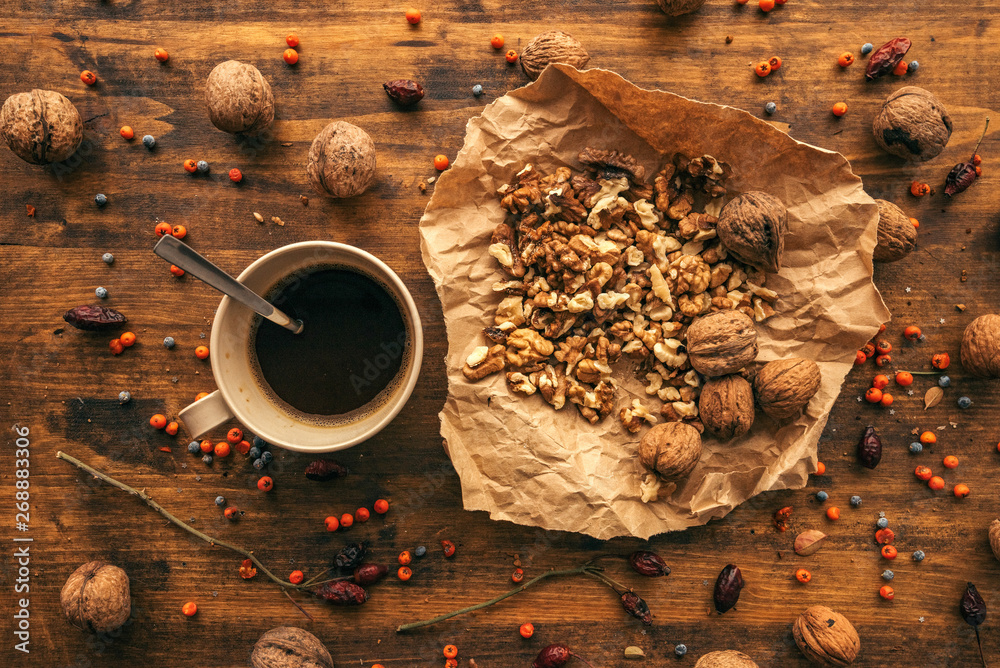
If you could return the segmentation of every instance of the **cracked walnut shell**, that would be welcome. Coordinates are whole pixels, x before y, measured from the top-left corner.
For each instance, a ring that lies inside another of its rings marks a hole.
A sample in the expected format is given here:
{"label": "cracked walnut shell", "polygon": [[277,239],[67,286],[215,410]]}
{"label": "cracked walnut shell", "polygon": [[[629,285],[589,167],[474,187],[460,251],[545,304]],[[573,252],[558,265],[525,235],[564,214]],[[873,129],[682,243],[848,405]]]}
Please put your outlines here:
{"label": "cracked walnut shell", "polygon": [[82,630],[97,633],[108,633],[120,628],[128,619],[131,613],[131,604],[128,575],[121,568],[101,561],[92,561],[82,565],[71,574],[62,588],[60,595],[62,609],[72,625]]}
{"label": "cracked walnut shell", "polygon": [[687,351],[691,365],[697,371],[708,377],[721,376],[738,372],[755,359],[758,351],[757,334],[753,320],[742,311],[725,310],[707,314],[694,320],[687,331]]}
{"label": "cracked walnut shell", "polygon": [[257,135],[270,127],[274,117],[274,102],[271,88],[258,69],[252,65],[233,60],[229,60],[219,64],[211,71],[206,84],[206,102],[212,123],[222,131],[235,134]]}
{"label": "cracked walnut shell", "polygon": [[716,229],[719,238],[731,254],[744,263],[767,272],[774,273],[779,272],[784,243],[784,235],[787,230],[787,213],[784,205],[778,198],[763,192],[753,191],[741,194],[726,204],[720,213]]}
{"label": "cracked walnut shell", "polygon": [[852,665],[860,650],[860,639],[853,625],[843,616],[824,606],[817,605],[809,608],[799,616],[793,624],[792,633],[796,644],[808,660],[816,665],[840,667]]}
{"label": "cracked walnut shell", "polygon": [[329,124],[316,136],[310,148],[307,169],[308,178],[316,192],[336,198],[347,198],[362,194],[374,180],[376,168],[375,145],[368,133],[359,127],[345,121],[336,121]]}
{"label": "cracked walnut shell", "polygon": [[915,247],[917,236],[917,230],[910,219],[898,206],[885,200],[875,199],[879,213],[879,219],[877,231],[877,244],[874,250],[873,259],[880,262],[891,262],[901,259],[909,254]]}
{"label": "cracked walnut shell", "polygon": [[30,92],[14,94],[7,98],[0,110],[0,134],[14,153],[30,164],[46,164],[63,161],[71,156],[81,144],[83,136],[82,121],[78,111],[71,101],[59,93],[47,90],[34,89]]}
{"label": "cracked walnut shell", "polygon": [[820,387],[820,368],[814,361],[802,358],[790,358],[783,360],[778,360],[767,363],[758,371],[754,380],[754,387],[758,404],[765,413],[774,419],[781,420],[795,416],[805,407]]}
{"label": "cracked walnut shell", "polygon": [[754,419],[754,400],[752,387],[745,379],[738,375],[729,375],[708,380],[702,388],[699,400],[699,416],[709,434],[721,440],[728,440],[744,435],[752,426]]}
{"label": "cracked walnut shell", "polygon": [[967,326],[964,332],[960,352],[962,366],[974,376],[983,377],[1000,378],[1000,315],[988,314],[977,318]]}
{"label": "cracked walnut shell", "polygon": [[521,67],[531,80],[536,80],[546,66],[552,63],[567,64],[578,69],[584,69],[591,58],[580,42],[570,35],[562,31],[553,30],[539,34],[524,47],[520,56]]}
{"label": "cracked walnut shell", "polygon": [[334,668],[333,660],[323,643],[312,633],[296,627],[276,627],[264,633],[255,644],[250,659],[250,667],[255,668]]}
{"label": "cracked walnut shell", "polygon": [[877,143],[886,151],[900,157],[916,161],[927,161],[939,155],[947,144],[952,132],[952,122],[946,111],[936,97],[928,91],[918,87],[906,86],[896,91],[887,98],[873,122],[873,134]]}
{"label": "cracked walnut shell", "polygon": [[701,436],[697,429],[687,423],[679,422],[669,422],[654,426],[641,438],[639,445],[639,456],[643,465],[654,471],[665,481],[675,481],[689,475],[698,463],[702,450]]}
{"label": "cracked walnut shell", "polygon": [[757,664],[747,655],[741,652],[733,650],[727,650],[723,651],[714,651],[701,656],[693,668],[759,668]]}

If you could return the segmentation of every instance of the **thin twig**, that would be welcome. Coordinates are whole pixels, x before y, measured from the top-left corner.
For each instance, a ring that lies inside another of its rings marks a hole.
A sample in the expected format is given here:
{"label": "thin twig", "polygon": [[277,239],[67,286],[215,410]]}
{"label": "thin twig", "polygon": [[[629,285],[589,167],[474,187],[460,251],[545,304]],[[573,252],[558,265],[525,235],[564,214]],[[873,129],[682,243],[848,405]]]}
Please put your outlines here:
{"label": "thin twig", "polygon": [[979,629],[978,625],[974,627],[974,628],[981,657],[981,659],[984,668],[987,668],[987,666],[983,652],[980,638]]}
{"label": "thin twig", "polygon": [[282,591],[288,598],[296,608],[300,610],[310,621],[315,621],[313,617],[297,602],[293,599],[287,590],[283,588]]}

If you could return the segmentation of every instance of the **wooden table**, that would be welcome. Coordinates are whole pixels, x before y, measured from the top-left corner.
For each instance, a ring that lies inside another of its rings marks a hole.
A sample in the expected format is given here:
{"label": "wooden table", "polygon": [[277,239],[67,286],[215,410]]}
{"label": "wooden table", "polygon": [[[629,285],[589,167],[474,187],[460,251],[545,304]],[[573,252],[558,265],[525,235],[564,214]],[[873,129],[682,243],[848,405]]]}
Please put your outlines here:
{"label": "wooden table", "polygon": [[[0,252],[5,449],[0,465],[3,506],[2,616],[9,620],[16,610],[14,537],[30,537],[30,651],[24,656],[5,632],[0,655],[3,666],[240,666],[261,632],[278,625],[302,625],[323,639],[340,666],[441,666],[443,644],[454,643],[481,666],[527,666],[542,645],[563,641],[598,666],[622,666],[625,645],[644,647],[648,665],[674,665],[674,644],[688,645],[687,666],[707,651],[739,647],[765,666],[805,666],[791,638],[790,622],[810,604],[826,604],[856,624],[864,645],[857,666],[979,666],[973,631],[957,613],[966,580],[976,582],[989,605],[1000,605],[1000,568],[989,550],[985,529],[999,510],[995,487],[1000,431],[996,382],[970,379],[958,362],[958,344],[966,323],[997,306],[996,140],[986,137],[982,180],[953,200],[907,194],[914,178],[940,187],[951,165],[967,158],[997,97],[998,30],[983,5],[902,2],[856,5],[793,0],[770,13],[715,0],[695,14],[670,21],[650,1],[433,2],[416,28],[403,21],[404,7],[374,2],[101,2],[31,3],[19,0],[0,9],[0,96],[40,87],[64,92],[84,116],[86,142],[67,170],[30,166],[2,148]],[[896,201],[921,222],[918,250],[901,262],[876,268],[875,280],[895,317],[889,329],[898,367],[927,370],[932,351],[951,352],[951,386],[942,405],[924,412],[919,398],[934,379],[918,377],[913,397],[898,391],[894,415],[857,402],[874,372],[871,365],[850,375],[819,448],[828,471],[803,490],[763,494],[708,526],[651,540],[674,569],[670,578],[647,581],[613,567],[645,597],[657,617],[651,630],[624,615],[614,594],[589,579],[552,581],[494,607],[400,637],[396,625],[474,603],[507,590],[516,554],[530,576],[609,552],[628,553],[639,540],[598,541],[497,522],[462,509],[458,480],[442,449],[437,416],[446,395],[441,307],[419,257],[417,223],[429,197],[417,185],[433,175],[432,155],[459,151],[466,121],[490,101],[527,80],[488,45],[497,30],[514,50],[550,27],[566,29],[585,43],[595,66],[615,70],[635,83],[761,113],[770,100],[795,138],[845,153],[873,196]],[[403,412],[382,434],[340,455],[351,477],[321,485],[303,478],[306,456],[277,450],[270,471],[278,484],[270,495],[255,490],[256,472],[239,456],[207,466],[186,452],[187,435],[170,438],[146,425],[153,412],[172,415],[213,384],[209,366],[191,353],[209,332],[219,295],[195,279],[175,279],[151,252],[155,221],[186,224],[190,243],[233,273],[273,247],[321,238],[353,244],[383,257],[410,286],[424,319],[427,346],[420,384]],[[191,538],[132,498],[54,458],[58,449],[72,454],[141,489],[200,531],[250,548],[282,576],[296,568],[315,574],[347,539],[370,539],[380,560],[393,564],[398,551],[428,546],[411,582],[386,579],[361,609],[333,608],[297,595],[311,622],[266,579],[241,580],[237,555]],[[927,87],[945,103],[956,125],[949,147],[930,163],[908,165],[879,151],[870,134],[871,118],[886,95],[904,82]],[[253,62],[270,82],[278,105],[273,132],[261,142],[240,142],[210,125],[203,101],[204,80],[214,64],[230,58]],[[366,128],[378,147],[378,181],[365,195],[342,202],[311,193],[304,170],[310,140],[333,118]],[[70,571],[91,558],[117,563],[130,575],[135,615],[119,637],[101,639],[70,628],[59,608],[59,591]],[[98,285],[109,289],[107,304],[127,313],[140,342],[117,358],[108,353],[107,338],[67,328],[59,316],[70,306],[92,302]],[[841,72],[837,55],[908,34],[921,69],[906,78],[864,83],[860,63]],[[15,425],[30,429],[31,528],[14,531]],[[725,563],[739,564],[748,583],[737,609],[719,617],[711,612],[711,584]],[[971,486],[970,498],[932,492],[911,473],[918,462],[939,470],[946,454],[958,454],[962,465],[944,478]],[[370,505],[380,496],[392,500],[392,511],[344,534],[325,532],[322,518]],[[420,80],[429,93],[415,112],[400,114],[382,92],[380,82],[403,76]],[[861,470],[853,456],[856,439],[869,422],[878,424],[887,446],[876,471]],[[805,560],[790,551],[793,535],[810,526],[831,534],[826,549]],[[889,518],[901,556],[891,564],[881,559],[872,536],[879,510]],[[912,429],[938,429],[939,443],[916,458],[907,452]],[[282,63],[283,37],[294,30],[301,37],[301,61],[293,69]],[[751,64],[776,53],[785,61],[781,72],[759,81]],[[992,616],[982,629],[987,657],[1000,656],[1000,632]],[[117,136],[125,124],[158,139],[154,152]],[[776,533],[770,515],[786,504],[796,507],[790,533]],[[219,494],[246,512],[242,520],[229,524],[213,501]],[[883,601],[877,594],[884,567],[895,570],[895,601]],[[193,178],[180,168],[187,157],[211,162],[211,176]],[[903,346],[900,331],[908,323],[923,326],[927,342]],[[837,524],[823,520],[822,507],[835,502],[845,511]],[[459,545],[455,559],[443,559],[438,542],[446,537]],[[814,581],[802,587],[791,574],[806,564]],[[99,75],[92,89],[77,78],[84,68]],[[522,641],[516,628],[530,620],[535,638]],[[829,109],[843,99],[851,111],[838,120]],[[225,177],[232,166],[246,174],[238,187]],[[197,617],[180,615],[185,601],[198,602]],[[163,66],[152,58],[157,46],[172,54]],[[961,394],[975,401],[967,412],[955,407]],[[116,395],[126,388],[134,399],[121,407]],[[909,559],[916,548],[928,554],[923,564]],[[859,510],[847,506],[854,493],[864,497]],[[813,498],[821,488],[832,496],[826,505]],[[110,198],[103,210],[93,203],[98,192]],[[174,351],[159,344],[166,335],[177,339]]]}

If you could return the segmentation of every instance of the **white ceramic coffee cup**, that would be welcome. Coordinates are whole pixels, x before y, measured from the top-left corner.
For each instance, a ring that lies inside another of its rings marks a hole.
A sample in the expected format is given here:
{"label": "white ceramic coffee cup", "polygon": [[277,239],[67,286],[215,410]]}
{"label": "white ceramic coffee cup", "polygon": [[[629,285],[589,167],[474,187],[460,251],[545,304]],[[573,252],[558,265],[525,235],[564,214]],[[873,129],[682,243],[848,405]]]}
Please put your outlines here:
{"label": "white ceramic coffee cup", "polygon": [[287,449],[306,452],[329,452],[350,447],[375,435],[399,413],[411,394],[420,372],[423,349],[421,321],[412,297],[400,278],[381,260],[358,248],[334,242],[313,241],[292,244],[272,251],[253,262],[237,279],[259,295],[265,295],[297,272],[318,266],[335,266],[355,270],[374,278],[388,288],[395,297],[407,325],[409,349],[395,380],[386,391],[372,402],[374,408],[355,420],[332,423],[304,419],[261,387],[262,380],[251,352],[254,319],[259,317],[252,310],[228,297],[223,298],[217,310],[210,337],[211,366],[218,389],[180,411],[180,418],[195,438],[234,418],[266,442]]}

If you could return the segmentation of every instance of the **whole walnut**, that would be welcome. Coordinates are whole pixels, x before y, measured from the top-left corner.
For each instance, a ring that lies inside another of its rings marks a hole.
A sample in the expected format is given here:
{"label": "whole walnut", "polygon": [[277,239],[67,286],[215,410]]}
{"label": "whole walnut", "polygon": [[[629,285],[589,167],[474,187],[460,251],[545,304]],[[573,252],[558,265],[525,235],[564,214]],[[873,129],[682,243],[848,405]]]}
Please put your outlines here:
{"label": "whole walnut", "polygon": [[1000,378],[1000,315],[988,314],[977,318],[970,323],[964,331],[960,353],[962,366],[973,375],[983,377]]}
{"label": "whole walnut", "polygon": [[212,123],[219,129],[228,133],[254,135],[258,134],[270,127],[274,117],[274,102],[271,88],[257,68],[252,65],[233,60],[218,64],[209,75],[206,86],[206,101]]}
{"label": "whole walnut", "polygon": [[663,12],[669,16],[673,17],[693,12],[700,8],[704,5],[706,0],[657,0],[657,3]]}
{"label": "whole walnut", "polygon": [[884,262],[891,262],[901,259],[907,255],[914,249],[917,237],[917,231],[908,216],[897,205],[881,199],[875,199],[879,213],[879,220],[877,232],[877,242],[873,256],[875,261]]}
{"label": "whole walnut", "polygon": [[121,627],[129,618],[131,610],[129,579],[125,571],[118,567],[101,561],[92,561],[82,565],[71,574],[62,588],[60,595],[62,609],[72,625],[82,630],[100,633],[111,632]]}
{"label": "whole walnut", "polygon": [[14,94],[7,98],[0,112],[0,134],[14,153],[27,162],[34,164],[45,164],[62,161],[73,155],[82,142],[83,135],[82,120],[75,106],[64,96],[54,91],[35,89],[30,92]]}
{"label": "whole walnut", "polygon": [[567,64],[578,69],[583,69],[588,63],[591,58],[580,42],[570,35],[562,31],[554,30],[539,34],[528,43],[523,49],[520,56],[520,62],[523,70],[532,80],[536,80],[548,64],[553,63]]}
{"label": "whole walnut", "polygon": [[250,659],[251,668],[334,668],[334,663],[328,651],[320,640],[309,632],[297,627],[276,627],[264,633],[255,644]]}
{"label": "whole walnut", "polygon": [[700,657],[693,668],[759,668],[757,664],[747,655],[741,652],[733,650],[719,651],[711,652]]}
{"label": "whole walnut", "polygon": [[779,271],[784,242],[784,235],[787,230],[787,212],[785,206],[778,198],[763,192],[751,191],[738,196],[726,204],[720,212],[717,228],[719,238],[732,255],[742,262],[767,272],[775,273]]}
{"label": "whole walnut", "polygon": [[994,519],[989,526],[988,535],[991,549],[996,559],[1000,560],[1000,519]]}
{"label": "whole walnut", "polygon": [[651,427],[639,442],[639,454],[641,462],[648,468],[654,471],[665,481],[674,481],[688,476],[695,467],[701,455],[702,445],[700,433],[692,426],[682,422],[668,422]]}
{"label": "whole walnut", "polygon": [[907,86],[896,91],[887,98],[873,122],[873,132],[876,142],[886,151],[900,157],[916,161],[927,161],[939,155],[947,144],[952,132],[952,121],[941,104],[933,94],[919,87]]}
{"label": "whole walnut", "polygon": [[687,333],[687,349],[691,366],[697,371],[708,377],[722,376],[739,371],[756,358],[758,350],[756,329],[751,318],[741,311],[731,310],[724,310],[698,317],[689,327]]}
{"label": "whole walnut", "polygon": [[308,176],[313,187],[317,192],[336,198],[344,198],[356,196],[364,192],[374,180],[376,167],[375,145],[370,136],[360,128],[343,120],[329,123],[316,137],[310,147],[307,169]]}
{"label": "whole walnut", "polygon": [[744,435],[752,426],[754,419],[754,399],[752,387],[745,379],[737,375],[728,375],[708,380],[702,388],[699,400],[699,415],[706,430],[713,436],[721,440],[728,440]]}
{"label": "whole walnut", "polygon": [[809,661],[817,665],[843,667],[853,663],[860,649],[860,639],[853,625],[843,616],[824,606],[817,605],[809,608],[796,619],[792,629],[793,637],[800,650]]}
{"label": "whole walnut", "polygon": [[801,358],[790,358],[769,362],[758,371],[754,381],[754,388],[758,404],[765,413],[774,419],[779,420],[790,418],[798,414],[801,409],[805,407],[818,390],[820,385],[820,368],[814,361]]}

